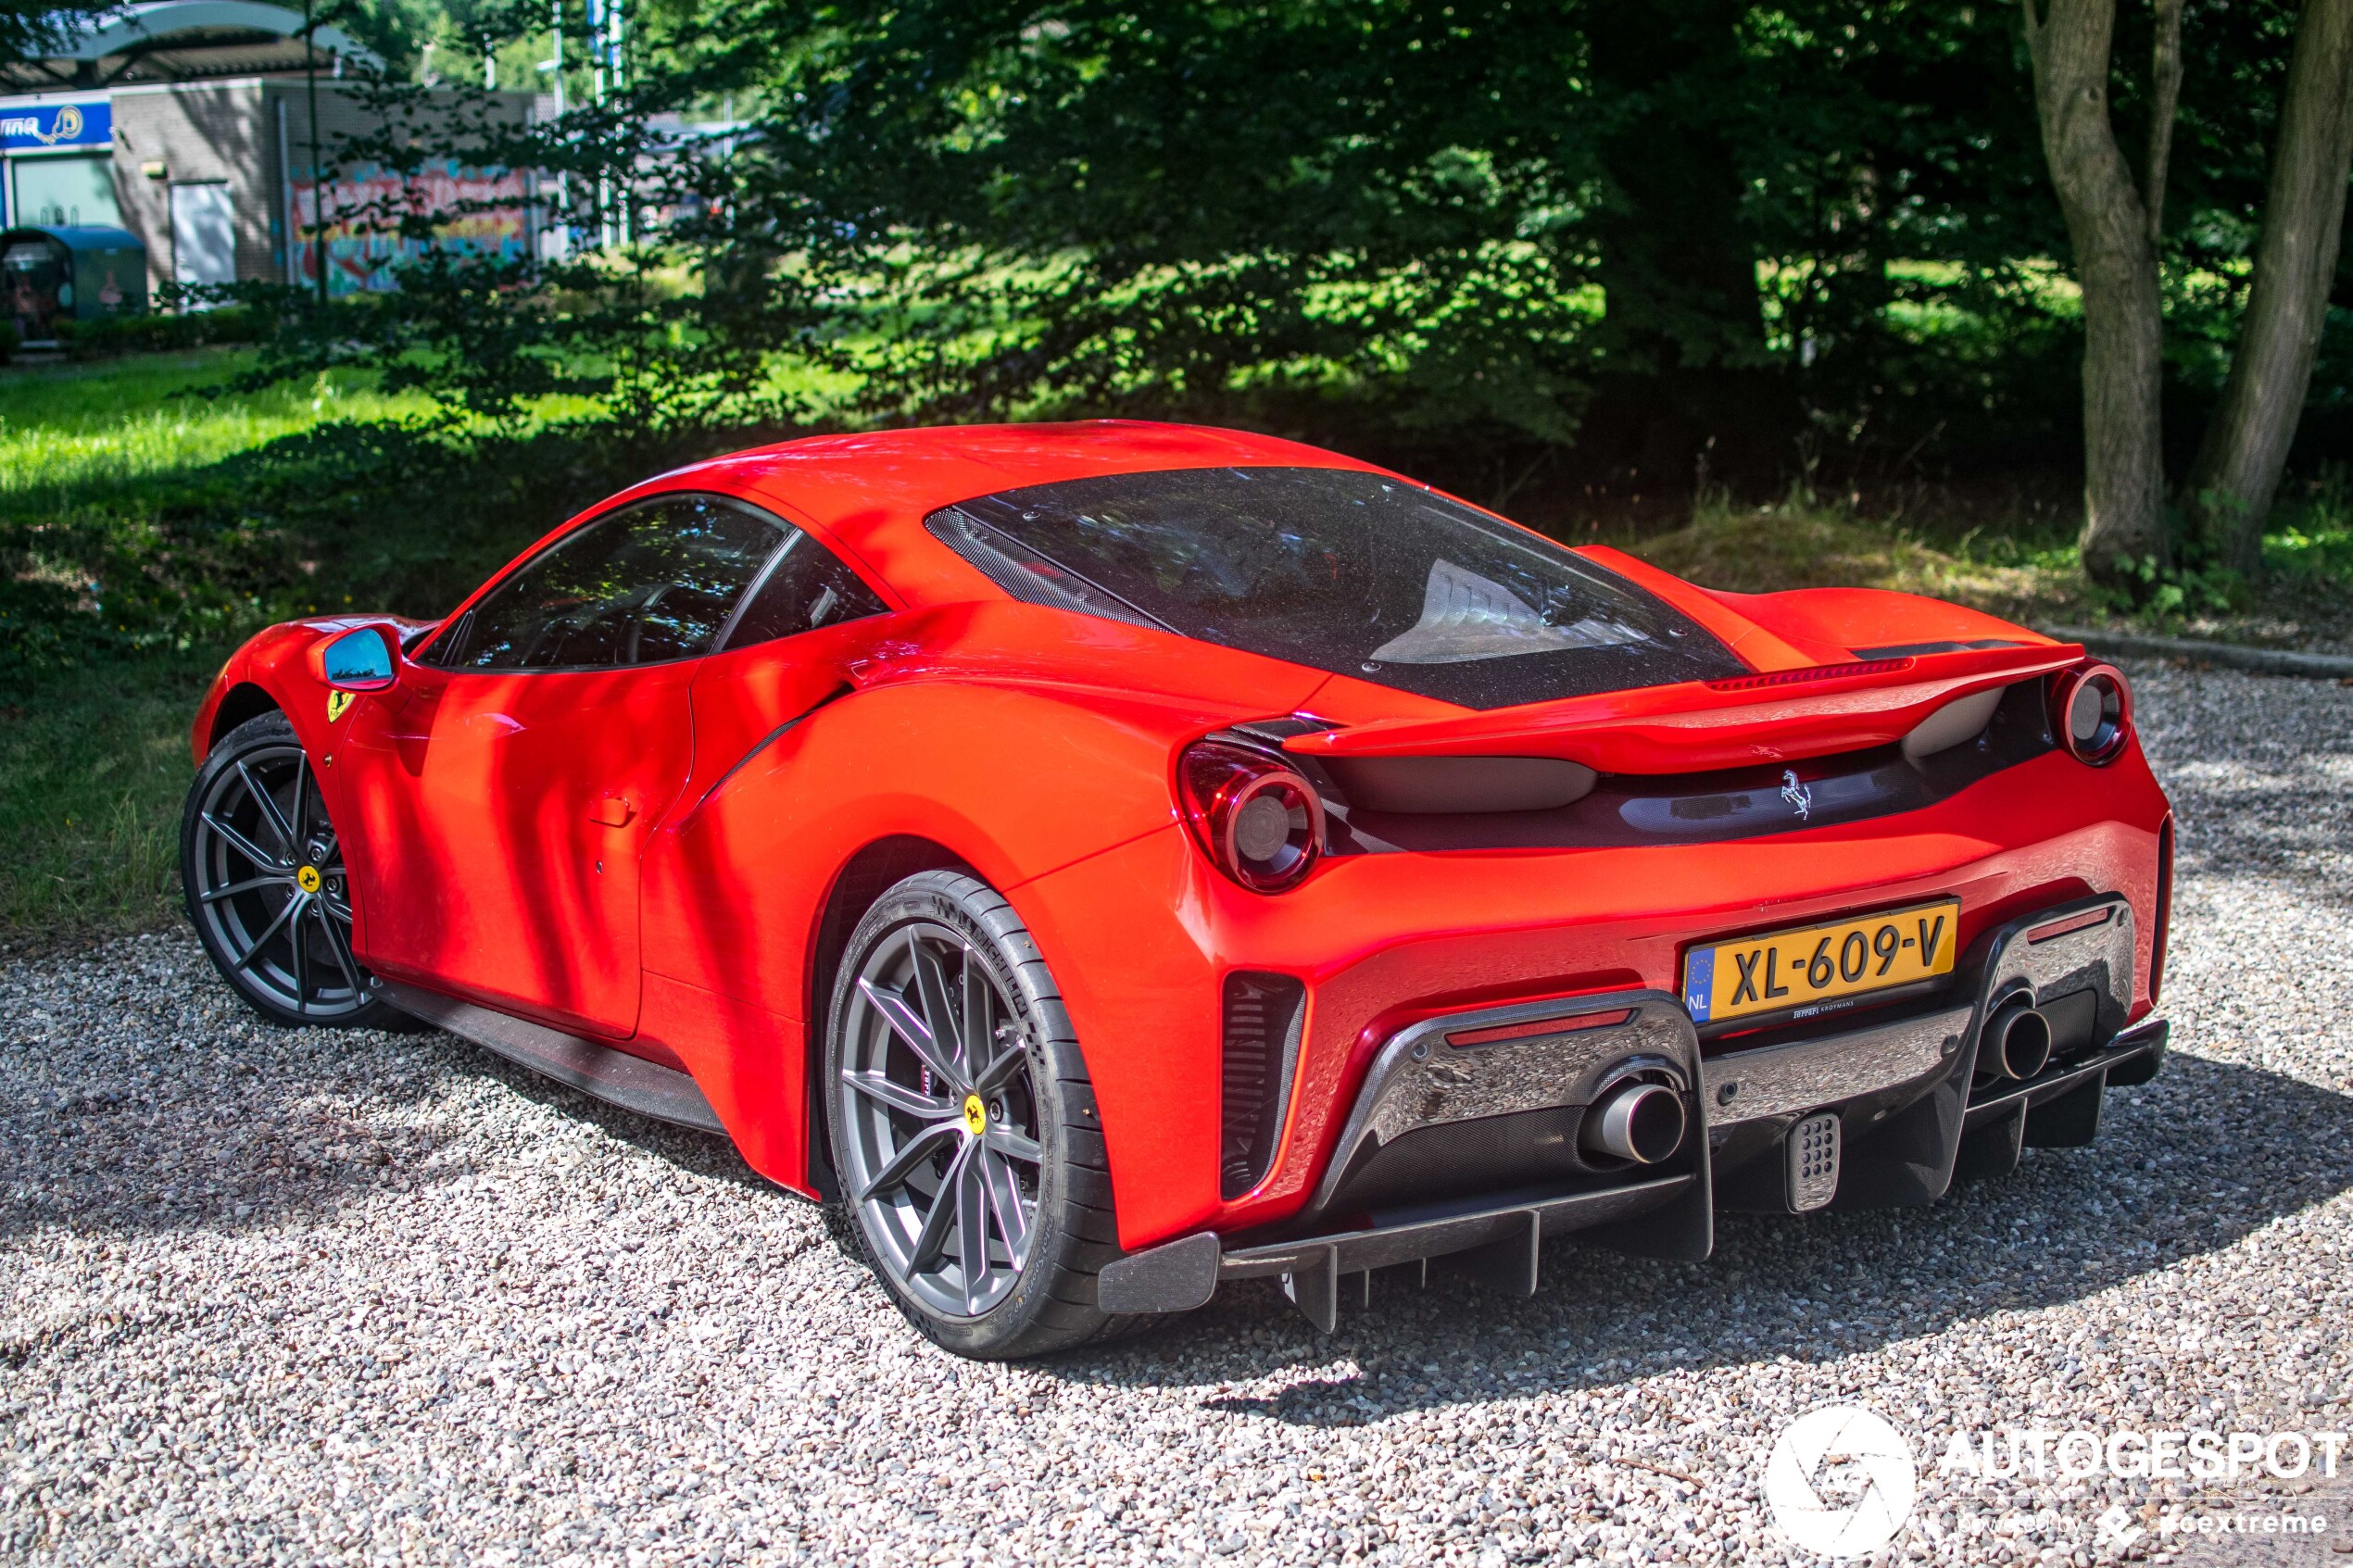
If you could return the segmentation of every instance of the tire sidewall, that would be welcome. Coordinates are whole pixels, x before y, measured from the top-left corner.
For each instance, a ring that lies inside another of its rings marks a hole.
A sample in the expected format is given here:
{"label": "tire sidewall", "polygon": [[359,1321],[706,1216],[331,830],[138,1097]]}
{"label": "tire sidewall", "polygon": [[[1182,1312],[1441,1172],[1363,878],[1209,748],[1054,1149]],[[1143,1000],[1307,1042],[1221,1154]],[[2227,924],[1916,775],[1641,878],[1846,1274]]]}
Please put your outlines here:
{"label": "tire sidewall", "polygon": [[[935,871],[912,876],[886,893],[862,919],[844,952],[828,1006],[824,1073],[824,1114],[835,1171],[850,1170],[838,1092],[848,1041],[846,1028],[858,975],[879,944],[907,924],[932,923],[955,931],[981,959],[1013,1009],[1027,1058],[1043,1154],[1030,1250],[1020,1276],[1005,1298],[975,1319],[948,1318],[921,1302],[897,1282],[866,1233],[862,1205],[846,1190],[841,1198],[862,1258],[907,1317],[931,1340],[963,1356],[984,1359],[1024,1353],[1023,1344],[1054,1300],[1053,1286],[1070,1264],[1078,1242],[1063,1221],[1068,1186],[1064,1080],[1076,1059],[1076,1046],[1062,999],[1045,987],[1045,966],[1033,939],[999,896],[974,877]],[[973,908],[983,900],[996,918]]]}
{"label": "tire sidewall", "polygon": [[[183,806],[179,859],[184,909],[199,942],[224,980],[247,1007],[270,1022],[286,1027],[344,1027],[369,1028],[395,1026],[397,1014],[381,997],[346,1015],[330,1018],[302,1015],[286,1009],[273,997],[248,985],[233,967],[234,955],[221,952],[201,911],[196,827],[202,804],[220,775],[235,767],[242,757],[265,746],[302,746],[299,736],[283,712],[271,711],[245,721],[216,741],[192,783]],[[353,897],[346,879],[346,897]]]}

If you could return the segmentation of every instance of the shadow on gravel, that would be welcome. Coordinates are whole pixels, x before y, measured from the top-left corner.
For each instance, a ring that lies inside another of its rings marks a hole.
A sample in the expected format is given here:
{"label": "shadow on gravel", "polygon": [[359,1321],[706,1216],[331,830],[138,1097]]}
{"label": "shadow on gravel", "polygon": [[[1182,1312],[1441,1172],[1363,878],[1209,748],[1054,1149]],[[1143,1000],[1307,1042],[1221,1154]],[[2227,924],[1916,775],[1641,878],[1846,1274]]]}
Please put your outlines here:
{"label": "shadow on gravel", "polygon": [[[1269,1397],[1209,1397],[1203,1406],[1305,1425],[1345,1426],[1457,1402],[1620,1385],[1640,1376],[1784,1359],[1815,1361],[1939,1332],[1985,1313],[2057,1307],[2240,1240],[2277,1220],[2353,1188],[2353,1099],[2279,1074],[2175,1053],[2153,1085],[2110,1094],[2099,1142],[2088,1149],[2033,1151],[2010,1177],[1960,1186],[1932,1208],[1798,1218],[1719,1214],[1715,1258],[1701,1265],[1656,1263],[1566,1245],[1547,1250],[1539,1295],[1524,1300],[1485,1291],[1438,1266],[1425,1292],[1407,1271],[1376,1277],[1369,1310],[1344,1305],[1339,1333],[1319,1338],[1269,1284],[1250,1281],[1169,1330],[1121,1348],[1050,1362],[1055,1374],[1076,1383],[1164,1386],[1259,1380],[1290,1368],[1320,1373]],[[1353,1359],[1363,1375],[1332,1378],[1329,1365]]]}
{"label": "shadow on gravel", "polygon": [[575,1121],[591,1123],[610,1137],[696,1174],[769,1193],[786,1201],[796,1201],[796,1197],[761,1177],[749,1167],[727,1136],[676,1125],[617,1107],[545,1077],[461,1038],[436,1031],[430,1036],[448,1053],[447,1067],[452,1075],[497,1081],[520,1097],[548,1107]]}
{"label": "shadow on gravel", "polygon": [[422,1108],[484,1079],[694,1173],[776,1192],[747,1167],[727,1140],[612,1109],[440,1032],[387,1035],[248,1026],[245,1035],[163,1044],[134,1024],[118,1054],[83,1048],[0,1066],[0,1243],[55,1226],[83,1236],[243,1229],[318,1218],[384,1191],[413,1192],[475,1174],[475,1162],[450,1151],[469,1132],[461,1111],[438,1116]]}

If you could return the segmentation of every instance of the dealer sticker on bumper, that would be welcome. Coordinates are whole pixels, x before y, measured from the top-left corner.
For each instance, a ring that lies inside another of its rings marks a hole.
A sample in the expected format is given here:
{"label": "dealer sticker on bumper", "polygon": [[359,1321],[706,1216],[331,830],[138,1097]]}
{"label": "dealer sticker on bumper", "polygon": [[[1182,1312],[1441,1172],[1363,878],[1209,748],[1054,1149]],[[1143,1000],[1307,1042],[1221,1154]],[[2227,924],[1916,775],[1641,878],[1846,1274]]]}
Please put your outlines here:
{"label": "dealer sticker on bumper", "polygon": [[1799,1010],[1949,973],[1955,966],[1959,900],[1948,899],[1856,919],[1694,947],[1686,953],[1682,991],[1694,1022],[1720,1022],[1754,1014]]}

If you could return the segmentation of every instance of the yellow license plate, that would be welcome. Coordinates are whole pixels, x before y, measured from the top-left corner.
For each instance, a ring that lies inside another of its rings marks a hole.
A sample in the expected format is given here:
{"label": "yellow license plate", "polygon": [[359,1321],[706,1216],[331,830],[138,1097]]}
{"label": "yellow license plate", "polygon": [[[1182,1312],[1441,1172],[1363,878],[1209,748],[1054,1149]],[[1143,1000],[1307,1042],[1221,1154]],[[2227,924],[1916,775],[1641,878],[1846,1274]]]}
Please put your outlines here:
{"label": "yellow license plate", "polygon": [[1685,956],[1683,996],[1694,1022],[1710,1023],[1760,1013],[1792,1011],[1803,1016],[1832,1002],[1948,973],[1954,969],[1959,900],[1947,899],[1856,919],[1694,947]]}

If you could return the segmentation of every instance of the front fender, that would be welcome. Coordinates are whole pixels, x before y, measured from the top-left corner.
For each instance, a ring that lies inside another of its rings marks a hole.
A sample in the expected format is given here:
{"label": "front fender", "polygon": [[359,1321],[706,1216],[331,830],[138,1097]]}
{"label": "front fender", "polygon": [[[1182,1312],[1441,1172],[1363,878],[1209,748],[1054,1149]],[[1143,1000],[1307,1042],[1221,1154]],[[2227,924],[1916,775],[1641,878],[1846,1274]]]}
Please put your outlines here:
{"label": "front fender", "polygon": [[314,646],[331,637],[365,626],[387,626],[397,641],[432,623],[390,615],[306,619],[276,624],[254,634],[231,656],[211,682],[192,721],[190,736],[193,759],[200,768],[225,727],[220,721],[223,706],[239,688],[254,687],[288,718],[307,751],[316,759],[327,755],[330,739],[341,727],[326,719],[327,688],[312,669],[306,656]]}

